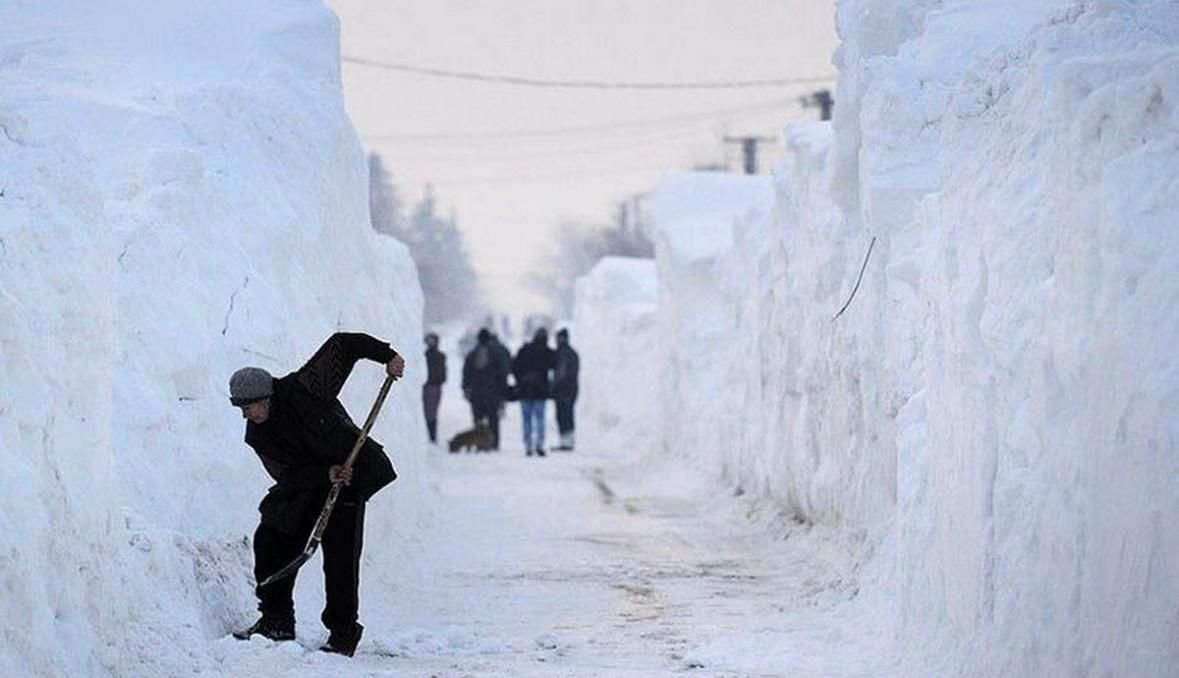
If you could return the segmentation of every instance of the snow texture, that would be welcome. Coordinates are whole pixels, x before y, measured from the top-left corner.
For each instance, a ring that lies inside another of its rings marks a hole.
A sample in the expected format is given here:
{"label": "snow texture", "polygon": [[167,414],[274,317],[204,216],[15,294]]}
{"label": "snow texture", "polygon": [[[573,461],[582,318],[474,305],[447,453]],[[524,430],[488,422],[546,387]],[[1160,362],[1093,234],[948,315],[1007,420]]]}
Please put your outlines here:
{"label": "snow texture", "polygon": [[[227,379],[235,368],[252,363],[280,375],[296,368],[336,329],[366,331],[406,348],[420,342],[422,302],[415,271],[404,247],[369,228],[363,152],[341,105],[336,19],[319,2],[17,2],[0,9],[0,330],[0,514],[6,544],[0,552],[0,606],[6,618],[0,675],[179,675],[200,666],[206,642],[253,618],[250,536],[268,479],[242,440],[243,421],[227,401]],[[406,477],[416,479],[423,439],[415,389],[398,386],[375,430]],[[369,512],[367,560],[391,560],[396,531],[413,524],[419,480],[399,482],[376,498]],[[358,366],[344,398],[355,418],[364,418],[384,372],[377,365]],[[317,613],[320,586],[307,583],[298,594],[303,614]],[[409,352],[410,374],[422,372],[417,350]]]}
{"label": "snow texture", "polygon": [[[491,665],[502,675],[543,675],[544,662],[589,655],[620,676],[689,669],[920,676],[1171,676],[1179,674],[1179,531],[1179,278],[1173,271],[1179,250],[1179,6],[1170,1],[842,0],[836,120],[786,129],[789,157],[772,178],[690,173],[666,178],[651,200],[656,264],[609,259],[579,284],[575,340],[586,368],[581,434],[618,448],[600,456],[552,455],[541,477],[516,473],[518,459],[488,454],[484,471],[448,455],[426,460],[416,385],[398,384],[376,428],[403,476],[370,504],[362,598],[374,631],[354,670]],[[321,589],[316,572],[304,573],[298,592],[300,643],[233,642],[226,632],[252,619],[250,535],[267,478],[242,440],[241,417],[226,403],[226,378],[243,363],[285,374],[337,329],[371,331],[402,349],[419,376],[422,294],[405,248],[368,227],[365,159],[340,101],[336,19],[313,0],[16,2],[0,7],[0,507],[0,607],[4,616],[2,675],[319,675],[346,661],[311,651]],[[662,631],[656,589],[670,579],[693,633],[664,639],[680,665],[637,654]],[[613,628],[599,589],[620,583],[642,628],[636,640]],[[353,415],[364,416],[382,375],[377,365],[361,365],[344,395]],[[753,516],[781,539],[741,524],[736,564],[713,557],[727,526]],[[646,555],[637,569],[595,531],[605,526]],[[725,581],[721,602],[698,599],[697,580]],[[444,408],[450,425],[466,418],[452,385]],[[617,465],[623,448],[636,450],[633,467]],[[513,540],[493,531],[503,523],[521,530]],[[569,534],[585,544],[552,551]]]}
{"label": "snow texture", "polygon": [[[651,449],[659,438],[658,400],[651,388],[658,380],[657,336],[655,322],[657,282],[654,262],[648,259],[606,257],[576,283],[574,325],[577,330],[574,340],[581,358],[578,431],[583,443],[594,449],[635,451]],[[586,356],[593,356],[592,362],[586,362]]]}
{"label": "snow texture", "polygon": [[[1179,653],[1171,641],[1179,630],[1179,534],[1168,527],[1179,520],[1179,377],[1174,358],[1179,339],[1179,280],[1170,264],[1179,254],[1179,113],[1179,7],[1170,2],[1012,3],[845,0],[839,10],[841,72],[833,130],[819,123],[786,130],[790,156],[775,175],[773,208],[753,186],[765,180],[701,175],[670,179],[651,199],[658,268],[663,450],[701,463],[738,490],[765,496],[807,522],[836,526],[864,536],[864,552],[892,563],[876,586],[897,586],[901,643],[909,648],[904,675],[1175,675]],[[862,266],[863,286],[850,297]]]}

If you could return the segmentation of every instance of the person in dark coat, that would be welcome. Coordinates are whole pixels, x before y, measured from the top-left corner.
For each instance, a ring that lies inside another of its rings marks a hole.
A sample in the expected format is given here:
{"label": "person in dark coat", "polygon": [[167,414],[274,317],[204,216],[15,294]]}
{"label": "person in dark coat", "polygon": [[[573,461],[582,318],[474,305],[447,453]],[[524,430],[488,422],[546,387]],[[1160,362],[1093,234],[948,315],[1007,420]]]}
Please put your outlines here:
{"label": "person in dark coat", "polygon": [[[231,401],[247,420],[244,441],[252,447],[275,482],[259,505],[260,523],[254,535],[255,579],[260,582],[285,566],[301,553],[333,483],[343,487],[322,538],[326,601],[321,620],[331,633],[322,650],[352,656],[364,630],[358,619],[358,584],[366,501],[396,478],[396,472],[380,444],[368,437],[351,469],[343,465],[361,433],[337,397],[356,363],[362,358],[382,363],[388,375],[396,380],[404,374],[404,359],[385,342],[361,333],[336,333],[329,338],[302,368],[277,380],[262,368],[248,367],[236,371],[230,379]],[[293,594],[295,575],[256,589],[261,617],[250,629],[234,634],[243,640],[256,633],[277,641],[295,638]]]}
{"label": "person in dark coat", "polygon": [[502,378],[500,385],[500,391],[501,395],[499,409],[499,419],[504,417],[506,402],[510,399],[514,399],[507,377],[511,374],[512,362],[512,352],[499,339],[495,332],[490,332],[490,344],[499,363],[499,367]]}
{"label": "person in dark coat", "polygon": [[547,331],[543,327],[536,330],[532,340],[521,348],[517,354],[513,363],[513,374],[515,378],[523,419],[523,433],[526,452],[526,456],[545,456],[544,443],[545,421],[545,401],[551,394],[550,372],[553,368],[555,359],[554,351],[547,345]]}
{"label": "person in dark coat", "polygon": [[555,449],[569,451],[574,450],[575,436],[574,405],[578,396],[579,356],[570,344],[568,330],[563,328],[556,333],[557,344],[553,374],[553,384],[552,393],[555,404],[560,443]]}
{"label": "person in dark coat", "polygon": [[446,379],[446,355],[438,349],[439,338],[436,333],[431,332],[425,336],[426,349],[425,356],[427,367],[427,377],[422,390],[423,409],[429,437],[431,443],[437,443],[437,418],[442,391],[442,387]]}
{"label": "person in dark coat", "polygon": [[499,449],[499,427],[500,411],[506,380],[506,367],[499,358],[492,344],[492,334],[484,327],[478,334],[478,343],[467,355],[464,361],[462,381],[462,390],[471,407],[474,427],[484,426],[490,431],[492,439],[492,449]]}

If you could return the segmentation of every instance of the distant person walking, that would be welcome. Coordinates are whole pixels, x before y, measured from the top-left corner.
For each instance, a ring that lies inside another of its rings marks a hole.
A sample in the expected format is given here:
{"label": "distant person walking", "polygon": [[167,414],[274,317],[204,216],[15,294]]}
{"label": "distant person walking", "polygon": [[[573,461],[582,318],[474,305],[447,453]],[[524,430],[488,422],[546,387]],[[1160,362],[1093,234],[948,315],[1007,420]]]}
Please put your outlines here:
{"label": "distant person walking", "polygon": [[[331,632],[323,651],[352,656],[364,630],[358,622],[358,586],[366,501],[397,477],[394,469],[380,444],[370,437],[365,440],[353,467],[343,465],[361,433],[337,397],[355,364],[363,358],[383,364],[387,376],[397,379],[403,376],[405,360],[385,342],[361,333],[337,333],[331,336],[302,368],[277,380],[260,367],[243,367],[230,378],[230,400],[246,420],[245,442],[256,451],[265,470],[275,481],[259,505],[260,522],[253,539],[255,579],[258,583],[279,571],[301,553],[333,484],[344,485],[322,538],[326,604],[320,619]],[[258,634],[276,641],[296,639],[293,594],[295,575],[255,589],[261,618],[249,628],[233,634],[242,640]]]}
{"label": "distant person walking", "polygon": [[557,345],[555,356],[552,394],[555,403],[557,424],[560,437],[560,443],[556,450],[573,451],[575,442],[574,406],[578,395],[579,355],[570,345],[568,330],[563,328],[556,333]]}
{"label": "distant person walking", "polygon": [[545,456],[544,444],[545,422],[545,401],[551,394],[550,372],[554,367],[555,353],[547,344],[547,330],[543,327],[536,330],[532,340],[521,348],[514,359],[513,371],[518,391],[523,419],[523,436],[527,456]]}
{"label": "distant person walking", "polygon": [[425,337],[426,348],[425,355],[427,367],[427,377],[422,389],[422,395],[424,415],[429,437],[431,443],[437,443],[437,418],[442,392],[442,387],[446,380],[446,355],[438,349],[439,338],[436,333],[430,332]]}
{"label": "distant person walking", "polygon": [[497,354],[492,344],[492,334],[484,327],[478,334],[478,343],[467,355],[464,361],[462,377],[462,390],[471,407],[474,427],[484,426],[490,431],[492,438],[492,449],[498,449],[500,408],[502,402],[507,368]]}

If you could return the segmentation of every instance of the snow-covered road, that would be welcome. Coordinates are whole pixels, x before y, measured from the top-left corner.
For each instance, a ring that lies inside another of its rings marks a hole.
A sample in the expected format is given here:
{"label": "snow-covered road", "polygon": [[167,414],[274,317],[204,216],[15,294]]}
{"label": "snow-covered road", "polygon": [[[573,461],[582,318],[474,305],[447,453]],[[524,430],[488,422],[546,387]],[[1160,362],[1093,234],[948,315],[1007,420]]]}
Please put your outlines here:
{"label": "snow-covered road", "polygon": [[[227,639],[215,641],[216,673],[251,675],[323,675],[326,669],[346,675],[451,676],[652,676],[684,674],[714,676],[859,676],[888,674],[879,621],[848,602],[857,586],[840,539],[800,528],[769,532],[755,507],[717,492],[687,469],[644,466],[593,453],[551,453],[546,459],[526,459],[518,449],[498,453],[449,455],[440,450],[430,456],[437,501],[430,524],[405,551],[415,562],[369,564],[368,577],[377,567],[414,574],[397,580],[396,607],[379,609],[361,600],[366,636],[356,657],[349,661],[312,650],[323,637],[314,609],[300,609],[299,642],[276,645],[260,638],[244,644]],[[315,562],[308,566],[300,586],[318,586]]]}

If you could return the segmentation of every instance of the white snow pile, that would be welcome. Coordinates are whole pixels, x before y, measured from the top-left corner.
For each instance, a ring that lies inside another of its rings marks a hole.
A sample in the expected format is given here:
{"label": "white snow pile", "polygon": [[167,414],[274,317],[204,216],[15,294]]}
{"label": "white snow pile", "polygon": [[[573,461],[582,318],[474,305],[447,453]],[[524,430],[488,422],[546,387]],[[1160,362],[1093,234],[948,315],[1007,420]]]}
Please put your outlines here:
{"label": "white snow pile", "polygon": [[[576,283],[574,325],[577,335],[571,338],[580,355],[578,432],[584,445],[594,449],[627,451],[649,449],[658,439],[659,411],[657,398],[651,393],[651,385],[658,383],[658,358],[655,316],[657,288],[655,266],[653,260],[625,257],[606,257]],[[586,356],[593,356],[593,362],[586,362]]]}
{"label": "white snow pile", "polygon": [[[421,295],[406,248],[368,227],[366,173],[361,149],[343,109],[339,86],[336,18],[317,1],[164,3],[139,0],[86,3],[59,1],[7,4],[0,12],[0,323],[0,520],[6,543],[0,551],[0,610],[4,611],[0,675],[179,675],[217,668],[207,641],[254,617],[248,542],[268,479],[242,440],[242,419],[227,401],[227,378],[235,368],[252,363],[280,375],[296,368],[336,329],[371,332],[405,350],[418,374]],[[415,390],[398,384],[374,431],[405,476],[414,479],[424,444]],[[412,524],[419,487],[404,478],[376,498],[369,511],[366,561],[393,559],[396,525]],[[344,397],[355,418],[363,419],[384,373],[374,364],[358,366]],[[299,589],[300,617],[318,615],[318,573],[312,572]]]}
{"label": "white snow pile", "polygon": [[650,208],[655,228],[652,233],[657,253],[658,285],[657,333],[662,356],[660,392],[653,394],[661,406],[662,449],[722,469],[726,476],[735,480],[744,442],[751,412],[744,400],[747,388],[761,383],[738,359],[740,342],[757,342],[757,329],[746,324],[760,299],[741,292],[738,279],[746,273],[748,262],[758,260],[771,222],[773,191],[768,178],[718,174],[681,174],[665,178],[654,193]]}
{"label": "white snow pile", "polygon": [[[891,562],[886,580],[860,584],[897,590],[897,611],[879,610],[881,626],[897,618],[900,646],[910,650],[901,675],[1175,675],[1179,670],[1179,607],[1179,417],[1179,275],[1179,228],[1179,6],[1168,0],[1016,3],[844,0],[839,4],[840,74],[834,128],[817,124],[787,130],[790,157],[773,180],[702,174],[669,178],[651,200],[658,269],[659,385],[646,390],[662,404],[660,450],[713,470],[725,483],[787,509],[804,521],[864,534],[864,552]],[[587,348],[584,363],[600,359]]]}

